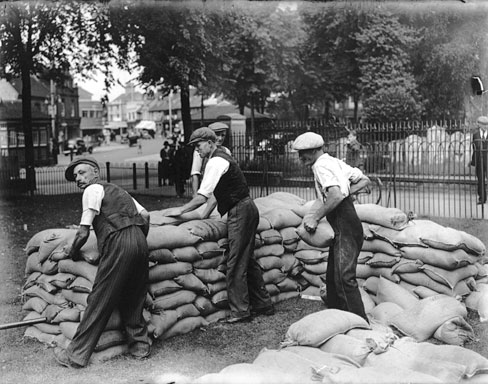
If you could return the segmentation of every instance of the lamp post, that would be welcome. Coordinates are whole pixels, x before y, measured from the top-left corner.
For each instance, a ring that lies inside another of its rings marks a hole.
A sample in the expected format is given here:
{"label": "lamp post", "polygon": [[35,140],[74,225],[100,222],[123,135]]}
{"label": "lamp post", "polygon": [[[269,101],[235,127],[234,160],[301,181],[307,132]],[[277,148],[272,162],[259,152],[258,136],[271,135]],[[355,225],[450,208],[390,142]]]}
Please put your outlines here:
{"label": "lamp post", "polygon": [[55,85],[53,80],[51,78],[50,83],[50,95],[49,99],[45,99],[45,103],[48,107],[48,114],[50,115],[51,125],[51,131],[50,135],[51,139],[52,147],[50,151],[50,156],[54,164],[58,163],[57,162],[57,158],[55,158],[56,151],[55,146],[57,141],[56,138],[56,114],[57,110],[55,100]]}

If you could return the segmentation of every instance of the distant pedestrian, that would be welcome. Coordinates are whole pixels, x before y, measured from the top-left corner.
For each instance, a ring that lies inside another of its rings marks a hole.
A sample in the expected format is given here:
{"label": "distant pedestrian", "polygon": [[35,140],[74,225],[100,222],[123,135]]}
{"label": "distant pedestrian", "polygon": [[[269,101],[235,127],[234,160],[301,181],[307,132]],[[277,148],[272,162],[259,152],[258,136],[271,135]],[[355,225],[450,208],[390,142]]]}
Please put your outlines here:
{"label": "distant pedestrian", "polygon": [[138,152],[136,153],[141,154],[143,153],[142,148],[142,139],[140,138],[137,139]]}
{"label": "distant pedestrian", "polygon": [[185,146],[183,141],[180,141],[177,146],[175,151],[173,163],[174,175],[174,181],[175,185],[176,193],[178,197],[183,197],[185,193],[185,186],[186,182],[190,176],[191,167],[192,161],[192,148]]}
{"label": "distant pedestrian", "polygon": [[477,129],[473,134],[472,140],[473,150],[471,165],[475,167],[478,186],[477,188],[478,196],[478,204],[486,204],[486,183],[488,163],[488,116],[480,116],[477,120]]}
{"label": "distant pedestrian", "polygon": [[169,145],[169,141],[165,141],[162,148],[160,152],[161,162],[161,173],[162,185],[170,185],[171,179],[172,159],[174,155],[173,151]]}

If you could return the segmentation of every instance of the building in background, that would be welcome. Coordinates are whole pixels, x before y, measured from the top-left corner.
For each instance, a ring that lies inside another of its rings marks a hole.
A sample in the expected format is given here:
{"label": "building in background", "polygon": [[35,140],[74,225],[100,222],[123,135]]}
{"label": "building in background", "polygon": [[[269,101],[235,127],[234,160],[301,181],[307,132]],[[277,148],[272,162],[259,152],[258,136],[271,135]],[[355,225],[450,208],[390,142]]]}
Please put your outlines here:
{"label": "building in background", "polygon": [[112,131],[117,135],[123,135],[133,130],[137,123],[141,120],[140,109],[145,102],[145,96],[141,93],[135,90],[135,87],[133,83],[129,82],[124,86],[124,93],[113,100],[108,102],[107,107],[107,121],[104,128]]}
{"label": "building in background", "polygon": [[[78,88],[74,86],[71,78],[67,78],[62,84],[56,84],[51,81],[42,79],[36,76],[31,76],[31,103],[33,124],[32,129],[35,154],[35,162],[37,166],[57,163],[57,153],[63,149],[64,144],[68,139],[80,137],[80,123],[78,99]],[[10,80],[0,79],[0,99],[3,104],[2,112],[1,135],[2,156],[15,157],[22,168],[25,161],[25,152],[24,135],[22,127],[22,81],[18,79]]]}
{"label": "building in background", "polygon": [[104,107],[101,102],[102,101],[93,100],[93,94],[80,87],[79,86],[78,91],[79,96],[80,122],[81,137],[83,137],[86,142],[96,143],[101,135],[103,135],[104,123]]}

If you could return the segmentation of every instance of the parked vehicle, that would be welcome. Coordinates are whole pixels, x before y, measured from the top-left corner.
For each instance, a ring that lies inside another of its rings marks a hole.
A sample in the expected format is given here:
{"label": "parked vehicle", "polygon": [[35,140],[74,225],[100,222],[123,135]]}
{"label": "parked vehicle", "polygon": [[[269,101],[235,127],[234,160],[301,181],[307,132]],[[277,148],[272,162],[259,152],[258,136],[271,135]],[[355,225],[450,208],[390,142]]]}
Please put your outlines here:
{"label": "parked vehicle", "polygon": [[93,147],[91,144],[87,144],[84,140],[83,138],[78,138],[74,139],[71,139],[66,142],[63,153],[66,157],[72,153],[76,155],[80,155],[86,152],[90,153],[90,155],[93,151]]}

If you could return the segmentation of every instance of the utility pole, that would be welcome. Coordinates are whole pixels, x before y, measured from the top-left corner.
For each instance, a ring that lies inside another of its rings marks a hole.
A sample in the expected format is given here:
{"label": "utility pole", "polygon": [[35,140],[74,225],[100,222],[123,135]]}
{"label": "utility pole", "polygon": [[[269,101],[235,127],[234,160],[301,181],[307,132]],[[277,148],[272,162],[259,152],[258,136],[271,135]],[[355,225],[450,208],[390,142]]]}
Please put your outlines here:
{"label": "utility pole", "polygon": [[[55,154],[56,154],[59,147],[59,143],[57,143],[56,128],[56,115],[55,92],[55,84],[53,79],[50,79],[50,102],[49,109],[51,120],[51,140],[53,147],[51,153],[53,160],[54,164],[57,164],[57,158],[54,158]],[[58,148],[54,149],[54,145],[58,145]]]}

